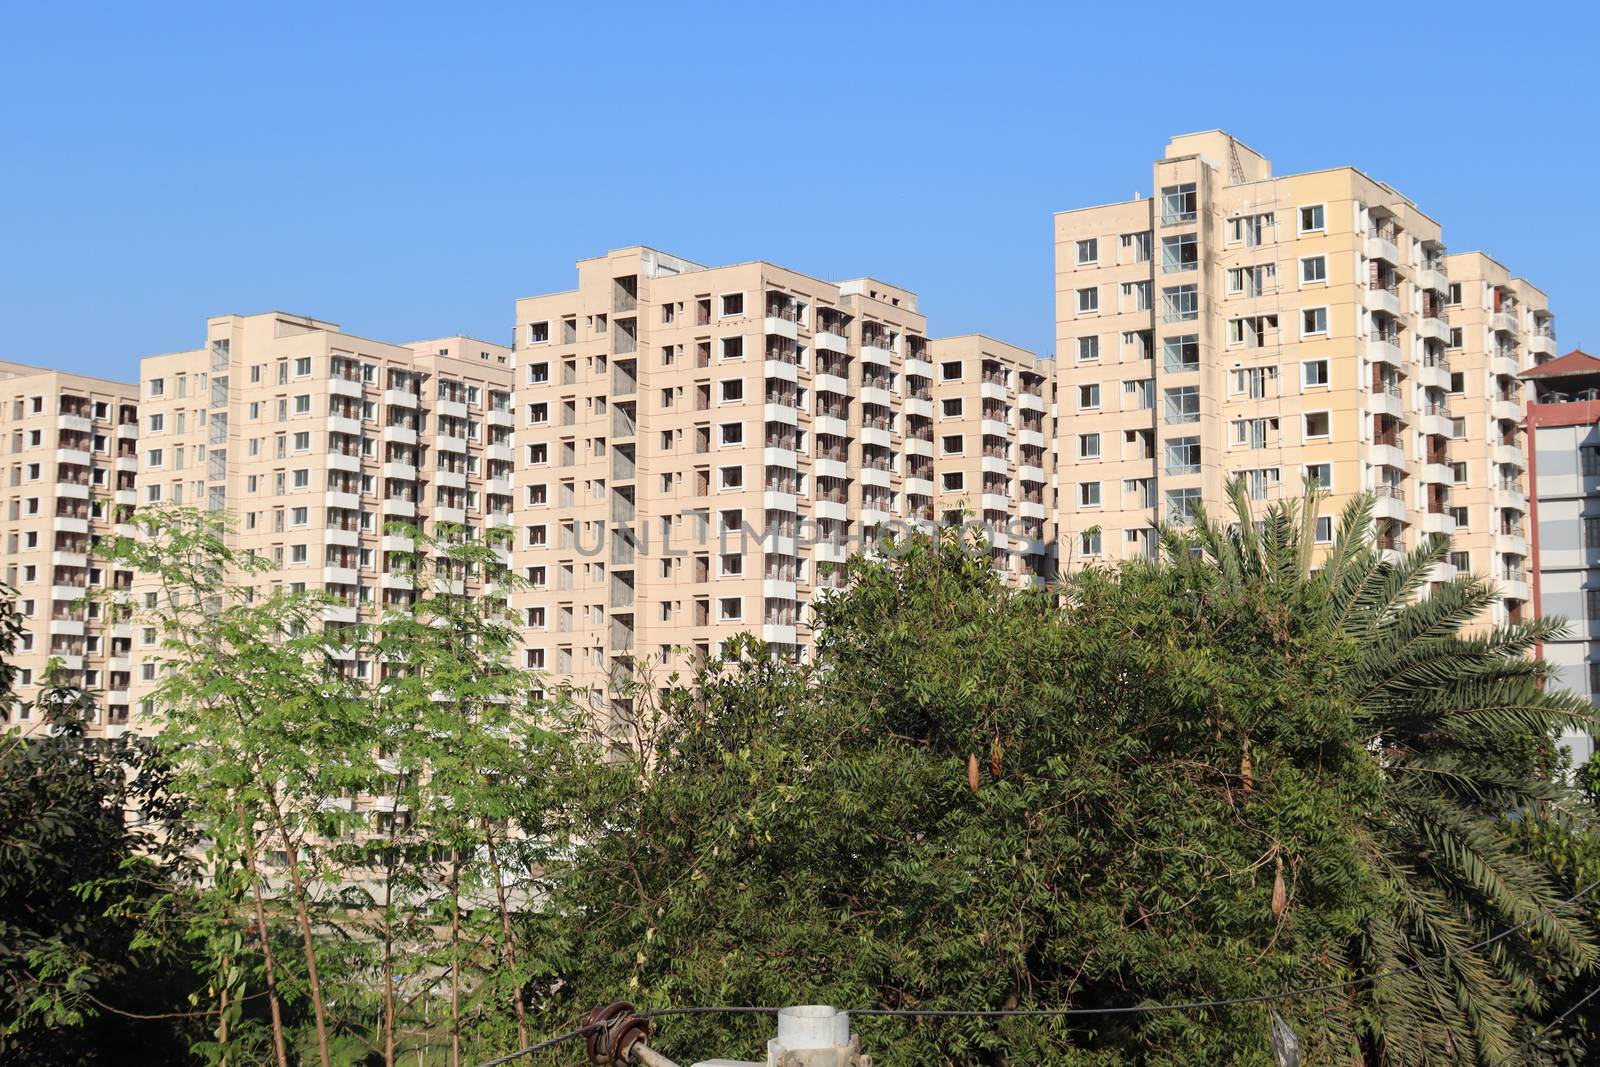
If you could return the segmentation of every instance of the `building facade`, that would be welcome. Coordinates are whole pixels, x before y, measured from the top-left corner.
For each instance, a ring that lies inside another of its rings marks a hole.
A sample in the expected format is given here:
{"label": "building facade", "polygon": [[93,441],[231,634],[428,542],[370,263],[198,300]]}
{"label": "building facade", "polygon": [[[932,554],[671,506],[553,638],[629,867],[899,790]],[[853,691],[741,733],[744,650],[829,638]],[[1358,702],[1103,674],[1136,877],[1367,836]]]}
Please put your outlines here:
{"label": "building facade", "polygon": [[[1237,475],[1253,502],[1299,497],[1307,478],[1329,493],[1315,526],[1318,541],[1331,542],[1341,508],[1355,493],[1374,492],[1379,545],[1399,553],[1429,533],[1457,534],[1460,500],[1490,500],[1500,474],[1483,455],[1462,465],[1460,449],[1488,452],[1491,383],[1452,352],[1451,266],[1439,224],[1396,190],[1349,166],[1275,177],[1266,159],[1222,131],[1176,136],[1154,166],[1154,196],[1058,214],[1055,219],[1058,344],[1060,526],[1063,538],[1081,557],[1119,559],[1155,554],[1157,525],[1186,519],[1198,503],[1213,514],[1229,511],[1223,487]],[[1525,570],[1508,540],[1497,555],[1474,542],[1436,570],[1436,581],[1454,576],[1456,561],[1506,582],[1503,615],[1516,618],[1527,598]],[[1487,503],[1466,528],[1491,543]],[[1468,414],[1460,380],[1470,380],[1485,411]]]}
{"label": "building facade", "polygon": [[[1555,667],[1557,684],[1592,701],[1600,694],[1600,360],[1575,350],[1557,359],[1548,359],[1520,374],[1532,391],[1527,408],[1528,483],[1531,490],[1529,531],[1536,567],[1532,575],[1535,612],[1567,619],[1567,635],[1542,645],[1541,656]],[[1594,755],[1594,737],[1571,732],[1563,740],[1579,765]]]}
{"label": "building facade", "polygon": [[1554,356],[1554,322],[1545,294],[1482,252],[1467,252],[1447,256],[1452,417],[1457,431],[1450,450],[1455,483],[1451,501],[1456,530],[1452,544],[1457,569],[1490,577],[1499,583],[1504,594],[1494,622],[1510,621],[1529,615],[1531,599],[1528,463],[1524,421],[1526,400],[1520,374]]}
{"label": "building facade", "polygon": [[[16,657],[19,699],[31,704],[49,678],[48,665],[56,662],[62,680],[95,693],[97,709],[88,727],[95,734],[120,732],[130,719],[132,632],[124,617],[133,575],[95,558],[93,547],[108,537],[132,531],[127,522],[134,505],[138,430],[138,386],[0,361],[0,453],[4,458],[6,496],[0,515],[0,544],[4,545],[2,581],[16,591],[25,623]],[[42,725],[39,712],[24,705],[9,726],[29,733]]]}
{"label": "building facade", "polygon": [[[887,529],[933,519],[936,506],[954,506],[953,494],[940,494],[937,403],[945,399],[995,406],[992,443],[977,424],[951,462],[991,459],[994,494],[983,502],[962,486],[960,501],[993,521],[996,558],[1011,574],[1044,573],[1048,528],[1039,506],[1040,463],[1037,421],[1042,385],[1045,366],[1023,351],[978,337],[932,342],[914,293],[869,278],[833,283],[760,261],[712,268],[647,248],[631,247],[579,262],[577,289],[519,300],[516,311],[517,391],[516,568],[530,587],[512,598],[526,631],[526,665],[625,716],[629,680],[684,671],[739,632],[752,632],[780,650],[801,655],[811,639],[806,608],[820,591],[838,587],[849,554],[877,549]],[[1009,538],[1004,531],[1024,506],[1037,538]],[[949,365],[950,378],[935,375],[940,361]]]}
{"label": "building facade", "polygon": [[[389,532],[391,523],[403,523],[433,536],[474,536],[511,522],[511,351],[506,347],[459,336],[401,345],[357,337],[321,320],[275,312],[211,318],[203,348],[143,359],[139,394],[142,399],[138,499],[141,506],[186,505],[229,514],[231,547],[266,560],[270,567],[252,581],[266,588],[324,591],[343,602],[325,609],[324,627],[335,636],[341,627],[374,621],[384,605],[407,602],[416,595],[414,580],[401,563],[416,547],[414,539]],[[157,678],[155,660],[141,656],[134,683],[136,716]],[[336,653],[356,675],[365,677],[372,666],[335,640]],[[481,588],[482,575],[446,575],[457,591]],[[135,656],[157,640],[153,630],[140,628]],[[142,605],[154,591],[139,583],[135,600]]]}

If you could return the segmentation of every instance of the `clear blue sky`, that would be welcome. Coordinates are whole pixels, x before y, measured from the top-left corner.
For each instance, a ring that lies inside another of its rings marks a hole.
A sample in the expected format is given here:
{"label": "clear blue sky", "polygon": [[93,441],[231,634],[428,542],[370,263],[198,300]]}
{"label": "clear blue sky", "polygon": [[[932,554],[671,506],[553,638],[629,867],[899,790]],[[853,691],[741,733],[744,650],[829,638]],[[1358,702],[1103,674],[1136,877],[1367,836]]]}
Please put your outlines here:
{"label": "clear blue sky", "polygon": [[831,279],[871,274],[918,291],[936,335],[980,330],[1048,353],[1053,343],[1051,212],[1149,191],[1150,163],[1171,133],[1222,126],[1272,159],[1278,173],[1351,163],[1400,188],[1441,221],[1453,250],[1486,249],[1551,293],[1562,349],[1583,341],[1600,351],[1600,313],[1592,296],[1600,223],[1587,183],[1600,171],[1595,61],[1600,41],[1594,7],[1349,5],[1297,24],[1294,5],[1007,4],[496,4],[10,5],[0,86],[0,357],[113,376],[133,375],[136,357],[198,345],[207,315],[279,308],[333,319],[355,333],[401,341],[459,332],[506,340],[515,297],[572,286],[575,259],[641,242],[710,264],[763,258]]}

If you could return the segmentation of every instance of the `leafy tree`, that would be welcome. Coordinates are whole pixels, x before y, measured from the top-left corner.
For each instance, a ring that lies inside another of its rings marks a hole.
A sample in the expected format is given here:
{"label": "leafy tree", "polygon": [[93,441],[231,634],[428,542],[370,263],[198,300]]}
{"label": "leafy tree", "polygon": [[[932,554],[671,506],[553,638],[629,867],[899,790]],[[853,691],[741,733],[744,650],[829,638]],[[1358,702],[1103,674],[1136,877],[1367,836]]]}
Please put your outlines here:
{"label": "leafy tree", "polygon": [[[1381,897],[1352,953],[1352,970],[1363,975],[1401,972],[1374,982],[1351,999],[1370,1063],[1502,1062],[1518,1045],[1520,1013],[1540,1010],[1565,979],[1596,964],[1595,944],[1582,907],[1561,902],[1572,891],[1555,866],[1524,848],[1507,815],[1557,821],[1564,836],[1591,823],[1553,771],[1554,740],[1564,726],[1594,727],[1594,710],[1584,699],[1547,685],[1549,665],[1530,656],[1539,643],[1559,634],[1559,621],[1537,620],[1469,633],[1498,596],[1491,582],[1473,575],[1438,583],[1429,577],[1448,556],[1449,539],[1434,535],[1400,558],[1389,560],[1374,546],[1371,500],[1359,497],[1346,508],[1338,537],[1318,567],[1312,568],[1316,498],[1270,510],[1262,523],[1254,522],[1241,484],[1233,487],[1234,522],[1225,526],[1202,517],[1191,532],[1168,534],[1169,553],[1191,588],[1232,598],[1240,588],[1262,590],[1270,602],[1298,602],[1351,643],[1339,684],[1357,704],[1363,741],[1384,784],[1358,828],[1361,851]],[[1465,952],[1466,947],[1510,927],[1527,927],[1484,952]]]}
{"label": "leafy tree", "polygon": [[[831,1003],[857,1007],[1125,1009],[1143,1004],[1236,998],[1365,980],[1277,1002],[1310,1063],[1493,1063],[1513,1050],[1524,1021],[1593,958],[1590,936],[1550,865],[1515,840],[1508,812],[1554,811],[1575,830],[1582,820],[1540,759],[1554,730],[1588,711],[1541,686],[1546,670],[1526,655],[1553,627],[1540,622],[1466,635],[1492,594],[1476,579],[1431,588],[1426,577],[1445,549],[1435,542],[1393,561],[1371,543],[1369,503],[1353,505],[1327,557],[1315,568],[1314,504],[1275,508],[1258,524],[1241,494],[1239,521],[1167,534],[1168,560],[1083,570],[1056,595],[1000,588],[981,554],[919,540],[895,560],[850,563],[848,588],[817,608],[821,632],[816,665],[778,664],[754,641],[659,695],[661,732],[630,752],[594,742],[553,773],[574,790],[547,883],[549,906],[528,921],[528,948],[558,981],[537,1005],[548,1028],[569,1023],[583,1007],[623,995],[644,1005]],[[878,1063],[1268,1064],[1269,1013],[1248,1004],[1207,1010],[927,1023],[860,1020]],[[662,1044],[698,1055],[753,1053],[768,1024],[740,1016],[667,1019]],[[1530,925],[1481,953],[1462,952],[1471,943],[1524,921]]]}
{"label": "leafy tree", "polygon": [[[0,1061],[36,1064],[122,1062],[126,1049],[135,1044],[156,1060],[180,1060],[196,1028],[185,995],[198,984],[180,935],[155,921],[183,866],[172,848],[175,808],[149,744],[138,738],[98,739],[86,737],[85,724],[95,705],[91,693],[62,684],[52,675],[36,703],[42,728],[26,739],[13,733],[0,740]],[[15,710],[11,658],[20,624],[11,590],[0,589],[0,705]]]}
{"label": "leafy tree", "polygon": [[[448,1061],[458,1065],[470,1036],[492,1048],[529,1040],[523,989],[531,976],[516,952],[512,915],[528,901],[530,868],[539,857],[541,781],[535,775],[553,738],[541,728],[540,707],[532,698],[534,679],[513,661],[521,637],[506,613],[506,594],[516,583],[504,563],[501,533],[474,542],[457,526],[431,537],[398,523],[389,532],[414,540],[411,589],[391,590],[381,621],[369,635],[370,659],[384,668],[373,695],[381,757],[368,792],[386,808],[378,827],[356,844],[360,865],[377,870],[382,1012],[381,1032],[384,1061],[391,1065],[403,1050],[399,1038],[405,1008],[398,991],[402,970],[419,984],[424,999],[441,980],[445,987]],[[423,910],[446,933],[442,943],[414,940],[400,959],[407,917]],[[482,579],[481,593],[466,594],[467,582]]]}
{"label": "leafy tree", "polygon": [[[353,816],[338,800],[370,779],[370,706],[335,642],[344,636],[322,626],[323,598],[250,584],[265,562],[231,549],[217,518],[188,508],[140,511],[141,537],[117,539],[112,556],[154,583],[156,596],[144,619],[161,630],[160,681],[152,696],[162,750],[174,771],[174,788],[188,800],[208,877],[198,897],[206,912],[217,1009],[224,1019],[213,1055],[225,1059],[252,971],[240,958],[247,950],[258,955],[269,1011],[275,1060],[286,1067],[290,1059],[287,993],[303,991],[312,1009],[315,1056],[327,1067],[333,1062],[334,1027],[326,1001],[315,915],[320,887],[340,883],[325,845],[344,836]],[[286,897],[293,919],[303,968],[294,970],[277,946],[268,897]],[[288,885],[270,883],[276,872]],[[249,927],[253,945],[241,935]]]}

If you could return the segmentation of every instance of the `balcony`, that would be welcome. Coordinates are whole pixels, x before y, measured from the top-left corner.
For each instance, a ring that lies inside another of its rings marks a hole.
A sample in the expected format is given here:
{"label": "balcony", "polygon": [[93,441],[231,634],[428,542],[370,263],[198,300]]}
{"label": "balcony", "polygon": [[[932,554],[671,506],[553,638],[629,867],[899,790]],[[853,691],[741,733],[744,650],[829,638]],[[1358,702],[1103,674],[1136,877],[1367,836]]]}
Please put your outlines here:
{"label": "balcony", "polygon": [[1399,419],[1404,419],[1404,407],[1397,388],[1394,392],[1386,391],[1373,391],[1367,395],[1367,410],[1375,414],[1383,414]]}
{"label": "balcony", "polygon": [[384,499],[382,503],[382,512],[386,517],[397,518],[414,519],[417,513],[417,508],[414,501],[398,497],[390,497]]}
{"label": "balcony", "polygon": [[1401,307],[1397,290],[1378,287],[1369,287],[1364,290],[1363,300],[1365,307],[1374,312],[1383,312],[1397,317],[1400,313]]}
{"label": "balcony", "polygon": [[56,516],[53,520],[52,527],[55,532],[66,533],[87,534],[89,525],[88,517],[62,516]]}
{"label": "balcony", "polygon": [[329,379],[328,387],[330,395],[358,400],[362,398],[363,390],[361,382],[357,379],[337,375]]}
{"label": "balcony", "polygon": [[324,585],[357,585],[359,581],[359,574],[357,568],[352,566],[324,565],[322,573]]}
{"label": "balcony", "polygon": [[64,413],[58,415],[56,423],[58,430],[62,431],[87,434],[92,431],[92,420],[87,416],[75,414]]}
{"label": "balcony", "polygon": [[1009,399],[1009,390],[1002,379],[987,377],[980,384],[979,392],[982,399],[1003,401]]}
{"label": "balcony", "polygon": [[1402,365],[1402,354],[1396,338],[1380,337],[1370,338],[1366,347],[1368,360],[1378,363],[1383,363],[1397,367]]}
{"label": "balcony", "polygon": [[362,431],[361,424],[359,419],[343,415],[331,414],[326,418],[326,429],[330,432],[334,432],[356,437],[360,436]]}
{"label": "balcony", "polygon": [[1529,350],[1536,355],[1554,355],[1556,350],[1556,339],[1552,333],[1535,331],[1528,336],[1527,343]]}
{"label": "balcony", "polygon": [[1520,422],[1523,416],[1523,409],[1520,401],[1496,398],[1491,400],[1489,407],[1491,416],[1496,419],[1516,422]]}
{"label": "balcony", "polygon": [[435,471],[434,478],[435,484],[443,488],[466,489],[467,477],[465,471],[454,471],[445,469]]}
{"label": "balcony", "polygon": [[446,505],[435,505],[432,516],[435,523],[442,523],[465,524],[466,514],[463,508]]}
{"label": "balcony", "polygon": [[1417,330],[1418,335],[1424,338],[1446,343],[1449,339],[1449,326],[1443,318],[1424,314],[1418,321]]}
{"label": "balcony", "polygon": [[1365,246],[1365,252],[1368,259],[1383,260],[1395,266],[1401,265],[1400,254],[1395,240],[1386,233],[1369,233]]}
{"label": "balcony", "polygon": [[400,424],[391,424],[383,428],[381,436],[385,443],[409,445],[416,445],[418,441],[418,435],[415,428]]}
{"label": "balcony", "polygon": [[1418,288],[1443,293],[1448,293],[1449,287],[1448,279],[1443,270],[1437,267],[1425,264],[1417,270],[1414,282]]}

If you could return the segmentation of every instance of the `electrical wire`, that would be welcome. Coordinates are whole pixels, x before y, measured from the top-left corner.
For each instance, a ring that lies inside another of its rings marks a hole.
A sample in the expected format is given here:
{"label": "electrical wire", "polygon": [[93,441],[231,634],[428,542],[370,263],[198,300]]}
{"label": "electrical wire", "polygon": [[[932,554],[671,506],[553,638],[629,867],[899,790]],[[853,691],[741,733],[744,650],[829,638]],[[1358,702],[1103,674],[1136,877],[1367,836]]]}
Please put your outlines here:
{"label": "electrical wire", "polygon": [[604,1028],[603,1024],[590,1024],[541,1041],[533,1045],[480,1064],[479,1067],[495,1067],[575,1038],[580,1037]]}
{"label": "electrical wire", "polygon": [[1560,1023],[1600,993],[1600,986],[1587,994],[1508,1054],[1498,1062],[1500,1067],[1513,1063],[1520,1054],[1531,1049],[1536,1044],[1550,1035]]}
{"label": "electrical wire", "polygon": [[[1478,942],[1426,960],[1355,979],[1250,996],[1200,1001],[1089,1008],[993,1009],[898,1009],[876,1008],[848,1009],[851,1018],[985,1018],[990,1019],[1103,1016],[1175,1011],[1190,1011],[1273,1002],[1304,996],[1352,989],[1421,969],[1424,965],[1484,949],[1536,923],[1537,915]],[[636,1013],[643,1018],[712,1014],[777,1014],[781,1008],[758,1006],[710,1006],[654,1009]],[[520,1057],[601,1028],[597,1023],[566,1033],[480,1065],[484,1067],[497,1067]],[[1521,1052],[1600,992],[1598,987],[1515,1050]],[[1599,878],[1558,903],[1573,903],[1600,887]]]}

